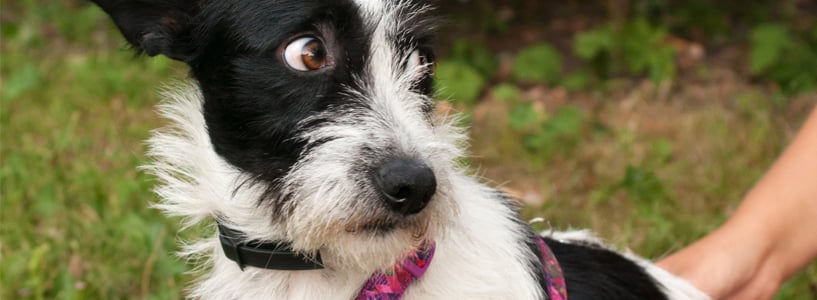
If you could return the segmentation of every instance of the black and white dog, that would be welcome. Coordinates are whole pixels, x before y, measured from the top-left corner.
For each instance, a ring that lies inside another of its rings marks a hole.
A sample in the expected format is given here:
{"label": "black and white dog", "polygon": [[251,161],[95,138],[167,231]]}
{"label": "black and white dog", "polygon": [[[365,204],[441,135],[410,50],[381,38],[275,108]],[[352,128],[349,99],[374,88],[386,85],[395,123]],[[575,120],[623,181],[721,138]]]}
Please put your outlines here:
{"label": "black and white dog", "polygon": [[[403,299],[564,299],[555,292],[563,275],[570,299],[708,299],[701,291],[639,258],[614,252],[584,231],[548,233],[543,240],[518,216],[513,201],[469,176],[455,161],[463,155],[464,135],[449,119],[435,115],[432,86],[434,55],[432,51],[433,27],[427,4],[409,0],[94,0],[110,15],[131,46],[151,56],[163,55],[189,64],[195,84],[179,84],[165,93],[168,100],[159,108],[175,125],[156,132],[149,145],[156,162],[146,168],[163,182],[156,190],[163,200],[157,206],[169,214],[186,217],[189,225],[212,221],[214,236],[187,245],[183,254],[200,258],[201,279],[189,290],[190,299],[365,299],[363,290],[379,274],[405,281]],[[423,271],[400,277],[397,266],[413,253],[421,257]],[[395,299],[401,296],[377,289],[368,299]],[[554,257],[558,264],[547,265]]]}

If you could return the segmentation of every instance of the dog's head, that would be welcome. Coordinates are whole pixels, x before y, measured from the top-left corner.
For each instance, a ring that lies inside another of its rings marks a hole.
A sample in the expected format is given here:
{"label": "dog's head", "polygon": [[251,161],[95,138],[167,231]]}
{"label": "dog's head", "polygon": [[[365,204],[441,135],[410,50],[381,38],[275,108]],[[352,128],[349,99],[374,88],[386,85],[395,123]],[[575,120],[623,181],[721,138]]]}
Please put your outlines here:
{"label": "dog's head", "polygon": [[[133,47],[149,55],[162,55],[188,63],[203,95],[203,114],[212,149],[228,165],[242,175],[234,183],[233,201],[237,205],[229,210],[211,212],[217,217],[247,231],[257,239],[288,239],[298,251],[323,251],[325,255],[361,265],[388,263],[426,237],[435,238],[457,207],[446,194],[456,167],[458,133],[433,114],[432,83],[434,56],[431,44],[434,25],[427,16],[430,7],[415,0],[286,0],[240,1],[222,0],[98,1]],[[254,194],[254,205],[248,205],[241,195]]]}

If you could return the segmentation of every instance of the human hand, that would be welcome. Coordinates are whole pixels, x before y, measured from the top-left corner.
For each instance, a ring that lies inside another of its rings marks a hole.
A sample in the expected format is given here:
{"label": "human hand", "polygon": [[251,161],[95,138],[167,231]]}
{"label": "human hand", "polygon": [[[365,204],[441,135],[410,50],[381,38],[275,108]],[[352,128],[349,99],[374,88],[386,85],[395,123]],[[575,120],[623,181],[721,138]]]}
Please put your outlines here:
{"label": "human hand", "polygon": [[761,236],[752,228],[744,226],[736,226],[727,224],[699,241],[658,262],[659,266],[687,280],[714,299],[734,300],[757,299],[771,299],[774,295],[784,280],[779,267],[773,256],[769,255],[772,247],[767,246],[769,239]]}

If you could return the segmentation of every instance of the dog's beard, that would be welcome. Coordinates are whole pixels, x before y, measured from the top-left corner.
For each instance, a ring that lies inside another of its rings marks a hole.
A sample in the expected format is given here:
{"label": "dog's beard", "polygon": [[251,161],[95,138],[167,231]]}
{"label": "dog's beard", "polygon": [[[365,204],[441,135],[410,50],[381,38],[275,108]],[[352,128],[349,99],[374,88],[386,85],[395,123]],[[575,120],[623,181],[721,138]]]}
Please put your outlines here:
{"label": "dog's beard", "polygon": [[[389,266],[413,249],[425,239],[435,240],[444,234],[444,228],[452,214],[449,204],[441,197],[437,197],[420,213],[410,216],[398,216],[388,211],[376,202],[381,199],[351,197],[355,199],[327,199],[332,193],[326,193],[323,197],[313,198],[310,204],[301,202],[292,212],[287,221],[286,229],[288,237],[292,240],[294,248],[308,251],[320,251],[328,268],[352,269],[369,271]],[[331,203],[318,203],[320,198]]]}
{"label": "dog's beard", "polygon": [[335,244],[331,246],[327,245],[322,253],[327,253],[326,257],[331,258],[334,265],[340,268],[347,268],[368,271],[386,268],[402,258],[425,240],[436,240],[444,234],[442,220],[430,218],[431,210],[428,216],[419,217],[415,220],[404,221],[389,229],[371,229],[367,228],[350,231],[346,230],[334,240]]}
{"label": "dog's beard", "polygon": [[435,170],[439,175],[437,191],[427,206],[417,214],[406,216],[390,211],[373,184],[359,178],[366,178],[349,163],[350,157],[323,154],[309,157],[314,159],[300,164],[290,172],[287,192],[290,196],[291,213],[285,219],[286,236],[292,241],[294,248],[309,251],[320,250],[328,267],[357,269],[369,271],[389,266],[413,249],[425,239],[435,240],[442,236],[447,225],[455,214],[454,203],[450,202],[446,170]]}

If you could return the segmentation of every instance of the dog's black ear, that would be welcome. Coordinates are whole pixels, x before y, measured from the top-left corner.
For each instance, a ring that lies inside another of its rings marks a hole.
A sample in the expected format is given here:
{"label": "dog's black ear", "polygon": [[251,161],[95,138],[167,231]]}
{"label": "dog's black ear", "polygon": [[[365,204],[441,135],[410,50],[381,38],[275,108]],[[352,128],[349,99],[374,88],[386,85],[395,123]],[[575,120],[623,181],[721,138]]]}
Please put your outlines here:
{"label": "dog's black ear", "polygon": [[150,56],[161,54],[176,60],[187,61],[192,58],[196,47],[192,42],[193,25],[199,12],[198,1],[188,0],[92,0],[110,16],[127,41],[140,52],[144,52]]}

